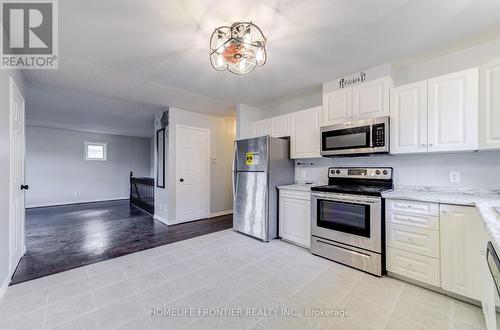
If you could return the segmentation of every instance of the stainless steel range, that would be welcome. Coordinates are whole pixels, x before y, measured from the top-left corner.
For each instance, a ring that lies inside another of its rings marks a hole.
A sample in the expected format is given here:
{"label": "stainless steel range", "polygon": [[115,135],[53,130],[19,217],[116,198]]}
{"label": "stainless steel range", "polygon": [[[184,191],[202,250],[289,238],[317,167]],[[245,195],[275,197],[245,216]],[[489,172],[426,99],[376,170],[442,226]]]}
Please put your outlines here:
{"label": "stainless steel range", "polygon": [[385,270],[384,200],[381,196],[383,192],[393,189],[392,168],[341,168],[333,167],[328,170],[329,185],[324,186],[312,187],[311,246],[312,253],[350,266],[378,276],[382,275]]}

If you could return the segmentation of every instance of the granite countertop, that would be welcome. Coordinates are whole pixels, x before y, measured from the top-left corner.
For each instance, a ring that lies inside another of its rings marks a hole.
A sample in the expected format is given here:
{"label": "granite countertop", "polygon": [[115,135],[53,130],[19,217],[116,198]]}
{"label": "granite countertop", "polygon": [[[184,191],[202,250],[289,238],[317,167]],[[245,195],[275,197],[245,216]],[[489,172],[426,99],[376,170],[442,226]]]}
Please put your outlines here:
{"label": "granite countertop", "polygon": [[294,183],[296,184],[278,186],[277,188],[279,189],[283,189],[299,191],[311,191],[311,187],[316,186],[324,185],[327,183]]}
{"label": "granite countertop", "polygon": [[383,193],[383,198],[394,199],[400,199],[447,204],[474,206],[476,207],[483,221],[486,230],[497,251],[500,251],[500,214],[494,209],[500,206],[500,190],[459,189],[455,189],[435,187],[399,186],[392,191]]}

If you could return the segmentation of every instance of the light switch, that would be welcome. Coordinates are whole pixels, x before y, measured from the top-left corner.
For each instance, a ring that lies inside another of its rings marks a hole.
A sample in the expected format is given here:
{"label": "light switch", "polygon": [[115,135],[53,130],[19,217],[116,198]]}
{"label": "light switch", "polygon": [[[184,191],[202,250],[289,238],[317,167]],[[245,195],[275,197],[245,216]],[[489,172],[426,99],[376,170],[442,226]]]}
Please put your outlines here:
{"label": "light switch", "polygon": [[449,175],[449,181],[452,183],[456,183],[460,182],[460,172],[456,171],[451,171]]}

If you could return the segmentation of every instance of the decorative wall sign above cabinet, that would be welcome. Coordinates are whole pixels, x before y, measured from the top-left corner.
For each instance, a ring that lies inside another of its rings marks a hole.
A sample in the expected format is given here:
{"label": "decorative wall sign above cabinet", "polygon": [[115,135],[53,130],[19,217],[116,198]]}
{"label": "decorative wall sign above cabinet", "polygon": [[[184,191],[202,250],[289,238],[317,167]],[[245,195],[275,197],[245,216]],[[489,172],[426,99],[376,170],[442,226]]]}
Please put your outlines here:
{"label": "decorative wall sign above cabinet", "polygon": [[366,73],[364,72],[360,72],[348,78],[341,78],[339,81],[339,88],[341,89],[352,86],[362,83],[366,81]]}

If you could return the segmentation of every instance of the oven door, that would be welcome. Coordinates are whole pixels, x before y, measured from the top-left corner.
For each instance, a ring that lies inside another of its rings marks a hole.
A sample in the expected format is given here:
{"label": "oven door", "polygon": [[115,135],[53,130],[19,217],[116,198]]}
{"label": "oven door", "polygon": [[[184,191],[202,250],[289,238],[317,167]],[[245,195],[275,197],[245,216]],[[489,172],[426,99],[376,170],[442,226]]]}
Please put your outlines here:
{"label": "oven door", "polygon": [[322,193],[318,192],[312,194],[312,203],[311,232],[313,236],[319,237],[378,253],[382,253],[382,202],[380,197],[327,193]]}

